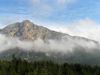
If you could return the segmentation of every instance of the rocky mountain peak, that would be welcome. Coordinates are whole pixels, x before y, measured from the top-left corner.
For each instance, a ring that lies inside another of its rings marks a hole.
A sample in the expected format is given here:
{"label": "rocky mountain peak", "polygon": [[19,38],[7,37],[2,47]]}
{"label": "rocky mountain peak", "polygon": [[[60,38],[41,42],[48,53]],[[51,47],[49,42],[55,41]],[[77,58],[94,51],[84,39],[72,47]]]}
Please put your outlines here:
{"label": "rocky mountain peak", "polygon": [[29,20],[25,20],[22,22],[30,23],[30,21]]}
{"label": "rocky mountain peak", "polygon": [[1,30],[0,32],[3,34],[6,34],[14,37],[18,37],[22,40],[35,40],[39,38],[44,39],[44,40],[47,39],[54,39],[59,37],[60,36],[66,35],[65,34],[58,32],[57,32],[50,30],[49,29],[42,26],[40,26],[36,25],[28,20],[24,20],[23,22],[19,22],[9,25]]}
{"label": "rocky mountain peak", "polygon": [[24,23],[22,24],[28,26],[31,25],[35,25],[33,23],[28,20],[25,20],[21,23]]}

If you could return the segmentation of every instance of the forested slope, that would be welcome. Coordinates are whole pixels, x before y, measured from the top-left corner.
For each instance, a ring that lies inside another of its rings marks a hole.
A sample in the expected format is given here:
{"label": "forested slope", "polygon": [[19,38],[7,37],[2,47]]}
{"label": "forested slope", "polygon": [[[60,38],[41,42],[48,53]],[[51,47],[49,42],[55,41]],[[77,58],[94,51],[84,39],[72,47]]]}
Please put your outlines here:
{"label": "forested slope", "polygon": [[71,64],[65,63],[61,65],[54,63],[51,61],[41,61],[29,62],[25,60],[21,60],[20,58],[17,59],[13,54],[13,59],[10,61],[6,60],[2,60],[2,62],[0,59],[0,75],[100,75],[100,67],[98,66],[83,65],[79,64]]}

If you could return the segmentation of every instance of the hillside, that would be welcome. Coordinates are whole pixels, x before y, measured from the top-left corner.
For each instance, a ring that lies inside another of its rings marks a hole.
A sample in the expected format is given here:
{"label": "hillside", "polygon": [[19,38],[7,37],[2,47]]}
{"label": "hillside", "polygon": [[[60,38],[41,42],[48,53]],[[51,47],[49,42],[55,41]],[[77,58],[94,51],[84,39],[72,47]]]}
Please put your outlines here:
{"label": "hillside", "polygon": [[13,54],[12,59],[11,61],[5,60],[0,60],[0,75],[67,75],[65,74],[70,75],[100,75],[100,66],[94,65],[96,66],[93,66],[85,64],[86,65],[79,64],[75,63],[77,64],[71,64],[65,63],[60,65],[60,64],[55,63],[51,61],[41,61],[29,62],[25,60],[23,60],[19,58],[17,59]]}

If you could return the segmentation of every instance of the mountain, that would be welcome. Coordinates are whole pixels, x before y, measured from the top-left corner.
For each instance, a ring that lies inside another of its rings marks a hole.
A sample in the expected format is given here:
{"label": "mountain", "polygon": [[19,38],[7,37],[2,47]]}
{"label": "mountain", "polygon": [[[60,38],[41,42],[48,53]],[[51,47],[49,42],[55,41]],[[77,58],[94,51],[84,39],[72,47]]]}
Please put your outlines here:
{"label": "mountain", "polygon": [[[62,63],[65,62],[74,63],[78,62],[76,63],[81,63],[86,64],[84,63],[91,64],[99,64],[100,66],[99,61],[100,63],[99,57],[100,59],[100,54],[99,56],[100,51],[99,51],[96,49],[93,50],[93,53],[89,52],[91,53],[85,52],[88,51],[88,50],[87,46],[85,49],[86,49],[87,48],[87,50],[85,50],[83,49],[85,48],[80,47],[79,45],[79,43],[75,49],[74,48],[74,53],[71,53],[63,55],[63,57],[60,53],[54,54],[53,52],[50,54],[49,54],[45,52],[35,52],[35,50],[34,49],[29,51],[18,48],[15,48],[7,50],[1,53],[0,54],[0,59],[9,59],[9,61],[14,53],[17,58],[21,57],[21,58],[29,61],[42,60],[52,60],[56,62]],[[9,36],[17,37],[21,39],[19,40],[25,40],[34,41],[39,38],[43,39],[45,42],[45,40],[54,39],[61,40],[61,38],[65,36],[67,37],[62,39],[67,40],[68,40],[69,37],[72,40],[77,40],[77,42],[81,42],[80,44],[83,44],[84,47],[86,41],[87,43],[90,42],[93,44],[93,43],[97,45],[98,47],[98,42],[93,40],[82,37],[74,36],[70,36],[70,35],[59,32],[53,31],[49,29],[42,26],[40,26],[36,25],[28,20],[24,20],[23,22],[19,22],[9,25],[4,28],[0,30],[0,33],[5,34]],[[84,41],[84,44],[83,42],[80,41]],[[74,43],[76,42],[71,42]],[[58,43],[59,45],[59,42]]]}
{"label": "mountain", "polygon": [[23,22],[19,22],[9,25],[1,30],[2,35],[3,34],[6,34],[14,37],[18,37],[22,40],[37,40],[35,39],[40,38],[44,40],[49,39],[56,39],[57,38],[66,35],[63,33],[57,32],[49,30],[49,29],[42,26],[38,26],[34,24],[28,20],[24,20]]}
{"label": "mountain", "polygon": [[24,20],[23,22],[17,22],[13,24],[11,24],[2,29],[0,29],[0,33],[5,34],[11,36],[20,38],[20,40],[28,40],[33,41],[38,39],[39,38],[44,39],[42,40],[55,39],[61,39],[63,35],[64,36],[67,36],[68,38],[77,39],[81,39],[87,41],[91,41],[97,43],[99,43],[97,41],[89,39],[82,37],[75,36],[71,36],[68,34],[63,33],[54,31],[42,26],[36,25],[28,20]]}

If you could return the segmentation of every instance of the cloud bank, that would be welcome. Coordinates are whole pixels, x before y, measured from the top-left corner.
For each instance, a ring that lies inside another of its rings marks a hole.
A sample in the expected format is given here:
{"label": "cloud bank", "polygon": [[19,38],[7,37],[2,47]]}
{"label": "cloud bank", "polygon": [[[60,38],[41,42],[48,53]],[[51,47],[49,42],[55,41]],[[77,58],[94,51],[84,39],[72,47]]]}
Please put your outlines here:
{"label": "cloud bank", "polygon": [[98,46],[95,42],[91,41],[88,41],[81,38],[74,38],[70,36],[61,37],[63,38],[60,40],[48,40],[49,43],[45,43],[42,39],[38,39],[33,42],[31,41],[20,41],[19,38],[9,37],[5,35],[1,34],[0,35],[0,52],[6,51],[7,50],[12,49],[17,47],[26,51],[30,51],[33,50],[39,52],[37,51],[42,52],[53,53],[51,52],[55,53],[59,53],[59,52],[63,54],[67,54],[68,52],[72,53],[73,52],[75,48],[79,48],[79,50],[83,50],[87,52],[91,52],[93,48],[94,50],[98,48]]}
{"label": "cloud bank", "polygon": [[50,28],[50,29],[61,32],[74,36],[78,36],[83,37],[90,39],[95,40],[99,42],[100,42],[100,25],[95,22],[92,20],[88,18],[84,18],[86,19],[81,19],[73,23],[67,24],[64,25],[66,26],[62,25],[51,27]]}

